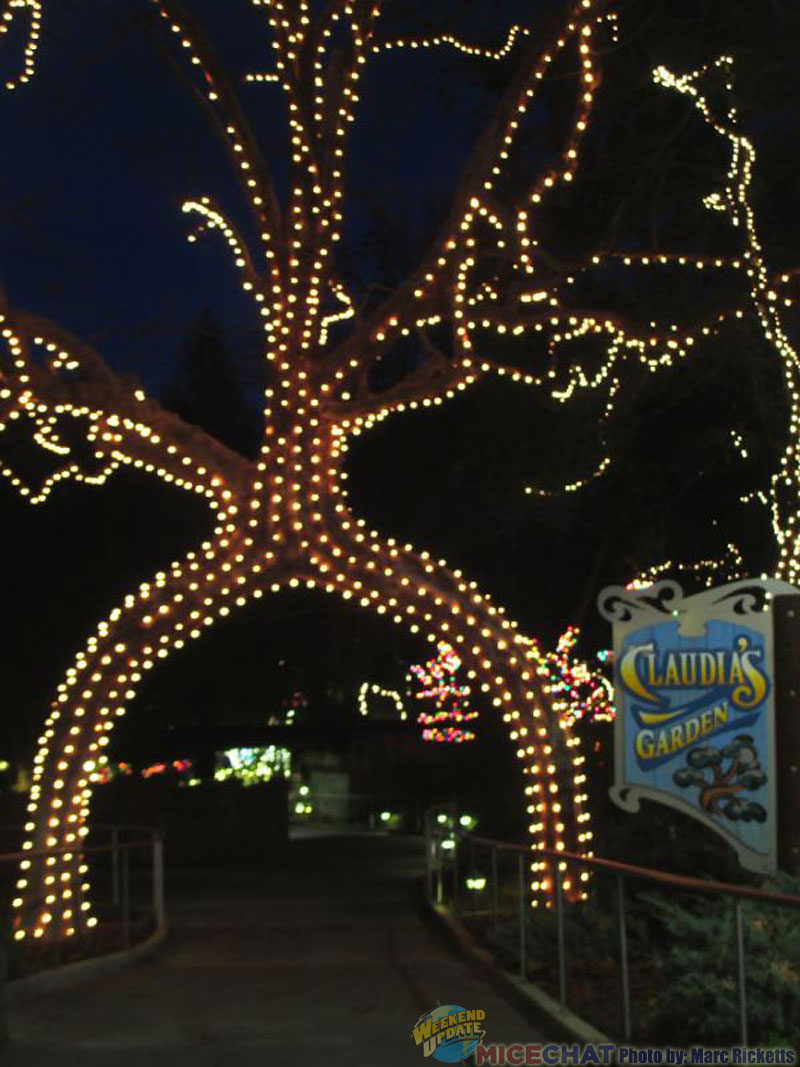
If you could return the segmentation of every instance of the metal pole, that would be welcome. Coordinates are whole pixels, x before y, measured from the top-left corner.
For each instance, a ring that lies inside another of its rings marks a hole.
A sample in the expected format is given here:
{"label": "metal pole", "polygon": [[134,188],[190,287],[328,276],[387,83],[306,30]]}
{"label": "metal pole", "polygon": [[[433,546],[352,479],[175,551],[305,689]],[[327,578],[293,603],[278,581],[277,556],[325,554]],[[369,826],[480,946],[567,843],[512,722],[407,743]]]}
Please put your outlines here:
{"label": "metal pole", "polygon": [[631,1034],[630,999],[628,959],[626,922],[626,906],[623,875],[619,874],[617,879],[618,895],[618,916],[620,936],[620,952],[623,1010],[623,1034],[626,1042],[630,1040]]}
{"label": "metal pole", "polygon": [[498,873],[497,850],[496,846],[491,845],[491,865],[492,899],[493,927],[495,934],[497,934],[499,917],[498,914]]}
{"label": "metal pole", "polygon": [[747,1008],[746,995],[746,980],[744,946],[744,931],[741,898],[735,898],[735,919],[738,979],[740,1028],[740,1043],[746,1047],[748,1043]]}
{"label": "metal pole", "polygon": [[156,833],[153,838],[152,866],[153,884],[153,911],[156,923],[156,929],[161,929],[165,922],[164,879],[163,846],[163,840],[160,834]]}
{"label": "metal pole", "polygon": [[123,935],[123,944],[126,949],[130,947],[130,849],[126,847],[122,851],[122,913]]}
{"label": "metal pole", "polygon": [[120,902],[119,861],[119,829],[115,826],[111,828],[111,865],[112,887],[112,903],[117,906]]}
{"label": "metal pole", "polygon": [[430,818],[430,813],[427,809],[424,816],[424,832],[426,864],[426,884],[428,900],[432,900],[434,895],[433,886],[433,857],[434,841],[431,833]]}
{"label": "metal pole", "polygon": [[526,905],[525,882],[525,853],[521,851],[518,854],[518,886],[519,908],[519,943],[520,965],[520,975],[523,979],[527,977],[526,942]]}
{"label": "metal pole", "polygon": [[6,1005],[5,984],[7,977],[7,964],[8,954],[4,944],[0,940],[0,1046],[8,1042],[9,1038],[7,1027],[6,1014]]}
{"label": "metal pole", "polygon": [[562,882],[561,872],[558,860],[555,860],[556,907],[558,951],[559,993],[560,1008],[565,1009],[566,1005],[566,983],[564,924]]}
{"label": "metal pole", "polygon": [[[470,838],[469,843],[469,853],[468,878],[472,879],[476,876],[475,857],[475,848],[474,843]],[[468,896],[468,905],[470,913],[476,910],[476,901]]]}
{"label": "metal pole", "polygon": [[452,902],[451,907],[454,912],[458,912],[459,869],[458,858],[459,836],[457,830],[453,829],[453,838],[454,846],[452,850],[453,859],[452,870],[453,885],[452,886]]}

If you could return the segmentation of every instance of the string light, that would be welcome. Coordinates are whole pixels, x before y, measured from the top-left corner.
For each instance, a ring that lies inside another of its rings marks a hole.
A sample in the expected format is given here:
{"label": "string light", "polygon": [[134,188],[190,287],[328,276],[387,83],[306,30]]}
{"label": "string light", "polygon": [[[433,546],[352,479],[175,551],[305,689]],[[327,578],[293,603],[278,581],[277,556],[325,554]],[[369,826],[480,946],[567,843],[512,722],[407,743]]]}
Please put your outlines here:
{"label": "string light", "polygon": [[6,34],[13,23],[16,13],[24,11],[28,14],[29,24],[26,43],[24,49],[21,72],[15,77],[10,78],[5,81],[6,90],[12,90],[28,82],[35,73],[35,58],[41,33],[42,13],[42,5],[40,0],[7,0],[0,16],[0,36]]}
{"label": "string light", "polygon": [[800,576],[800,470],[798,451],[800,447],[800,360],[782,322],[782,309],[793,305],[789,298],[780,298],[779,288],[792,280],[789,274],[773,280],[769,274],[750,197],[756,154],[752,141],[739,130],[737,110],[731,101],[723,117],[716,116],[702,87],[704,83],[721,80],[730,99],[733,89],[733,57],[721,56],[710,66],[679,77],[662,66],[653,73],[657,84],[686,96],[700,113],[705,123],[730,145],[731,155],[725,186],[705,197],[704,204],[710,210],[724,213],[744,241],[742,260],[736,261],[736,269],[746,277],[752,305],[765,337],[777,353],[789,406],[789,431],[779,467],[771,478],[767,497],[772,519],[772,525],[779,551],[775,577],[795,584]]}
{"label": "string light", "polygon": [[423,665],[410,666],[409,680],[416,683],[417,689],[413,696],[418,700],[431,702],[433,710],[420,711],[416,721],[423,726],[422,739],[426,741],[453,743],[462,743],[476,739],[474,732],[463,728],[464,724],[477,718],[478,712],[469,709],[468,700],[471,688],[456,681],[456,675],[462,664],[462,660],[447,642],[441,641],[437,644],[436,656]]}
{"label": "string light", "polygon": [[[733,307],[688,330],[674,323],[660,328],[652,321],[649,330],[636,330],[612,317],[587,316],[574,311],[566,315],[560,300],[565,286],[572,286],[582,274],[611,262],[622,268],[641,267],[723,271],[746,278],[750,308],[754,311],[763,334],[777,354],[789,407],[789,431],[780,462],[766,490],[757,490],[741,498],[743,502],[757,501],[769,508],[778,554],[775,577],[797,583],[800,573],[800,359],[782,321],[782,313],[797,304],[785,291],[794,279],[793,273],[770,276],[750,197],[757,152],[751,140],[739,130],[737,110],[731,102],[722,118],[714,114],[702,85],[722,81],[729,99],[733,91],[733,58],[724,55],[710,65],[679,77],[662,66],[654,71],[654,81],[663,87],[687,96],[706,122],[732,149],[725,187],[703,198],[707,209],[725,214],[743,242],[738,257],[702,257],[673,254],[626,254],[606,252],[592,256],[590,262],[567,276],[563,285],[551,291],[543,288],[521,294],[520,303],[548,308],[550,322],[534,321],[533,329],[548,333],[549,370],[540,375],[526,374],[507,368],[481,364],[481,370],[507,375],[523,384],[548,387],[556,399],[566,403],[584,389],[604,389],[607,395],[600,426],[609,419],[622,389],[621,370],[626,359],[634,358],[654,373],[690,355],[697,342],[715,336],[725,324],[745,318],[748,304]],[[643,588],[661,573],[676,567],[699,574],[709,586],[722,577],[730,579],[744,574],[744,562],[736,545],[727,545],[728,558],[703,560],[687,564],[661,563],[636,578],[629,588]],[[591,334],[608,337],[605,360],[590,373],[579,360],[568,360],[567,382],[555,387],[553,366],[562,347]],[[612,458],[605,456],[591,475],[559,486],[557,492],[576,491],[608,471]],[[749,454],[740,431],[731,430],[732,441],[742,458]],[[470,320],[471,329],[492,327],[491,317]],[[555,492],[527,486],[526,493],[545,497]],[[521,216],[520,230],[527,233],[527,216]],[[521,323],[514,327],[521,332],[527,327]]]}
{"label": "string light", "polygon": [[573,655],[580,633],[579,628],[571,626],[559,639],[555,650],[544,655],[543,669],[547,672],[553,710],[570,726],[581,720],[592,722],[609,722],[614,720],[614,692],[612,682],[600,671],[591,669],[586,663]]}
{"label": "string light", "polygon": [[402,721],[406,721],[408,716],[403,703],[402,695],[397,691],[384,688],[374,683],[365,682],[359,687],[358,700],[359,715],[366,717],[369,713],[369,696],[373,695],[383,699],[392,701],[398,714],[398,718]]}
{"label": "string light", "polygon": [[[190,237],[213,231],[224,238],[243,288],[259,313],[272,380],[265,392],[263,448],[253,463],[231,452],[113,375],[92,349],[54,324],[16,308],[4,308],[0,423],[30,422],[33,440],[61,463],[59,478],[44,487],[17,486],[26,499],[39,499],[69,479],[103,481],[124,465],[201,495],[213,511],[216,526],[207,540],[127,595],[92,632],[61,681],[40,737],[28,806],[25,849],[65,847],[64,854],[26,859],[20,867],[14,937],[56,940],[95,925],[82,850],[94,781],[113,728],[155,665],[249,602],[288,589],[316,590],[357,604],[433,643],[444,640],[462,663],[467,685],[504,719],[523,772],[531,844],[591,852],[586,774],[568,716],[553,713],[562,677],[498,605],[447,562],[373,531],[349,506],[344,467],[351,442],[391,414],[443,403],[490,372],[528,381],[528,377],[476,358],[472,338],[482,330],[517,333],[546,330],[558,345],[567,333],[593,332],[636,347],[650,342],[620,334],[613,320],[577,316],[537,279],[536,219],[552,190],[573,180],[599,82],[591,43],[598,21],[592,0],[578,0],[555,42],[534,58],[528,34],[525,58],[470,166],[443,233],[408,280],[370,316],[358,317],[335,266],[335,248],[342,235],[345,157],[364,70],[382,43],[375,37],[382,3],[333,2],[313,21],[307,3],[252,2],[266,13],[273,37],[275,83],[285,99],[289,134],[289,202],[281,207],[259,145],[225,69],[178,0],[153,0],[167,37],[228,152],[250,209],[257,250],[207,197],[187,198],[183,209],[197,224]],[[508,214],[497,206],[493,192],[508,172],[522,121],[557,58],[569,54],[577,58],[577,105],[561,160],[529,186],[521,207]],[[513,252],[529,282],[510,321],[500,321],[501,286],[478,276],[478,254],[490,237],[493,248]],[[399,338],[417,336],[431,357],[419,371],[380,395],[370,393],[368,371]],[[552,900],[554,864],[538,857],[531,865],[533,905]],[[73,452],[63,425],[84,430],[95,463],[90,470]],[[436,358],[435,327],[455,324],[455,358]],[[500,50],[474,49],[476,57],[503,62],[513,44],[512,35]],[[332,325],[352,319],[350,334],[337,341]],[[43,345],[46,360],[34,362],[31,349]],[[338,44],[345,33],[351,45],[342,52]]]}
{"label": "string light", "polygon": [[160,776],[172,771],[180,775],[185,775],[190,771],[193,765],[193,761],[189,759],[177,759],[167,763],[163,762],[158,762],[147,767],[142,770],[141,774],[143,778],[148,779],[155,776]]}
{"label": "string light", "polygon": [[727,547],[729,557],[723,560],[705,559],[688,563],[669,560],[650,567],[641,573],[626,585],[626,589],[639,590],[652,586],[663,574],[673,574],[678,571],[692,573],[703,579],[706,589],[723,581],[731,581],[744,576],[745,569],[744,560],[736,545],[729,543]]}
{"label": "string light", "polygon": [[375,52],[394,49],[423,49],[444,46],[448,46],[472,58],[476,57],[494,60],[500,60],[506,58],[510,53],[518,38],[530,36],[531,32],[528,28],[515,24],[509,29],[505,43],[496,50],[486,49],[476,45],[467,43],[452,35],[446,34],[425,38],[401,38],[376,44],[373,48]]}
{"label": "string light", "polygon": [[246,787],[270,782],[274,777],[290,778],[291,774],[291,751],[285,748],[271,745],[270,746],[235,748],[226,750],[221,754],[222,758],[221,765],[214,771],[214,781],[219,782],[230,780],[240,781]]}

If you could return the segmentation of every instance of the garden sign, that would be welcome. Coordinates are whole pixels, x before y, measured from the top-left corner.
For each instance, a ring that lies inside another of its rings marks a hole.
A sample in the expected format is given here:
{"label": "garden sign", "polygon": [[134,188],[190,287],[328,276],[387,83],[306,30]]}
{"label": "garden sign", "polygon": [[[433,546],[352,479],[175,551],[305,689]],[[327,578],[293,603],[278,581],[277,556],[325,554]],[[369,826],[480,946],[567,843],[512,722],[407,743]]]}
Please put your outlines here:
{"label": "garden sign", "polygon": [[666,580],[636,591],[613,586],[602,591],[598,603],[602,615],[613,624],[615,687],[615,783],[611,790],[612,799],[625,810],[638,812],[641,797],[658,801],[698,819],[724,837],[734,847],[744,868],[763,873],[776,870],[777,814],[775,808],[774,664],[771,601],[775,595],[797,593],[795,588],[783,582],[765,579],[740,581],[684,598],[680,585]]}

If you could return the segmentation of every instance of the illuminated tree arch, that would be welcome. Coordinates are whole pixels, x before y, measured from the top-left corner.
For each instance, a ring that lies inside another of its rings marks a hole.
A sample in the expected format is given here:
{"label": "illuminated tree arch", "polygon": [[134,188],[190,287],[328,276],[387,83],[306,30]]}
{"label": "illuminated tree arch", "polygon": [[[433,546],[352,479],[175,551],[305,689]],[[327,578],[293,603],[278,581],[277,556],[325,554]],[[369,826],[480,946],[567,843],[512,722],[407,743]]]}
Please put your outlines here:
{"label": "illuminated tree arch", "polygon": [[[290,134],[288,203],[282,204],[234,85],[213,47],[178,0],[153,0],[172,60],[214,125],[240,180],[259,243],[252,248],[209,196],[187,200],[182,207],[196,225],[190,238],[216,232],[226,243],[243,288],[261,317],[270,381],[266,388],[261,452],[251,463],[114,375],[94,350],[55,324],[14,306],[0,308],[3,343],[0,422],[29,428],[34,443],[60,457],[61,467],[41,485],[29,485],[11,468],[2,469],[26,500],[35,505],[67,479],[101,484],[120,466],[132,467],[205,498],[217,521],[211,538],[125,597],[92,632],[59,686],[36,753],[25,848],[66,848],[59,856],[23,862],[16,901],[15,938],[45,941],[70,936],[95,924],[81,854],[95,772],[114,727],[151,669],[239,607],[287,588],[309,588],[352,601],[433,642],[444,639],[456,648],[470,678],[506,722],[524,773],[531,844],[589,852],[591,836],[583,760],[567,716],[560,716],[564,673],[467,577],[426,553],[378,534],[352,512],[346,495],[344,466],[349,441],[392,414],[441,403],[489,374],[550,388],[553,382],[489,360],[482,352],[490,336],[540,337],[554,353],[587,334],[607,343],[606,369],[595,377],[573,361],[563,400],[585,387],[608,387],[611,406],[625,359],[665,365],[689,352],[696,337],[672,324],[643,331],[616,318],[578,307],[569,295],[577,274],[615,255],[601,250],[587,264],[556,273],[543,267],[535,233],[551,192],[573,181],[600,80],[594,37],[613,30],[613,19],[593,0],[578,0],[552,43],[542,49],[528,28],[512,26],[504,44],[493,52],[447,36],[422,40],[381,37],[381,0],[333,0],[312,20],[308,0],[250,0],[265,15],[272,37],[274,68],[245,78],[285,101]],[[477,60],[509,63],[509,82],[470,158],[441,233],[414,270],[377,309],[362,317],[337,270],[335,249],[342,232],[343,179],[349,126],[355,117],[363,71],[381,53],[420,47],[456,48]],[[559,64],[568,72],[575,108],[558,160],[520,191],[516,152],[520,126],[549,71]],[[425,358],[390,389],[374,393],[369,370],[406,337],[416,341]],[[735,149],[728,208],[746,212],[749,169],[744,140],[724,126],[720,130]],[[36,0],[6,0],[6,21],[28,16],[30,31],[20,81],[31,76],[42,11]],[[533,857],[530,883],[534,904],[550,898],[553,862]],[[747,270],[757,304],[768,283],[751,257],[746,266],[727,262],[719,267]],[[671,85],[702,100],[693,79]],[[681,260],[685,270],[709,266],[697,260]],[[343,341],[333,325],[350,320]],[[794,534],[784,526],[786,543],[794,554]],[[565,876],[568,893],[582,891]]]}

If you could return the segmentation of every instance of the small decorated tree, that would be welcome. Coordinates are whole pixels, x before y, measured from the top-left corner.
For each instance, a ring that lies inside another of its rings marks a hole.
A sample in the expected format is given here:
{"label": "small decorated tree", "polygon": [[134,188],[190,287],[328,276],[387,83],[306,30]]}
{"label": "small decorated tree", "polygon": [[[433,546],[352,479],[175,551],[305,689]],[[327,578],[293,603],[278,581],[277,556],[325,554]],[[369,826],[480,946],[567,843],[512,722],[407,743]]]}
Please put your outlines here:
{"label": "small decorated tree", "polygon": [[464,724],[476,718],[478,713],[470,708],[468,701],[471,688],[458,682],[456,676],[462,661],[453,648],[443,640],[437,644],[437,655],[425,664],[412,666],[410,670],[411,680],[416,682],[415,699],[426,702],[425,709],[419,713],[417,721],[423,727],[422,736],[424,741],[459,743],[476,739],[474,732],[464,728]]}
{"label": "small decorated tree", "polygon": [[[592,667],[575,656],[574,651],[580,632],[578,628],[570,626],[560,637],[555,651],[544,654],[544,668],[549,678],[548,689],[553,701],[553,708],[570,726],[579,720],[590,722],[610,722],[614,719],[613,686],[600,668]],[[604,653],[598,657],[603,664],[608,653]]]}

